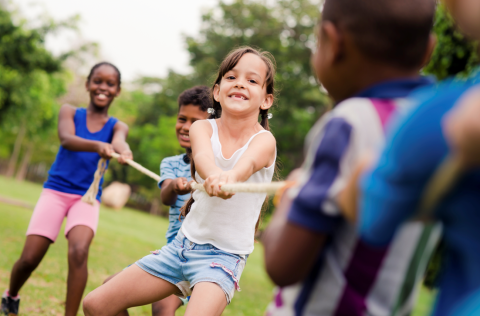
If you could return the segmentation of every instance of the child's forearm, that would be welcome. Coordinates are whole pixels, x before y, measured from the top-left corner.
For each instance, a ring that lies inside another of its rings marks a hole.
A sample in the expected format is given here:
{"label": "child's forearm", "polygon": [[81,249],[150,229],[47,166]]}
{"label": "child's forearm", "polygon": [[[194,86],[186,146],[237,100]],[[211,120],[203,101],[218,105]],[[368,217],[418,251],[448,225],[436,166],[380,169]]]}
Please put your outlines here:
{"label": "child's forearm", "polygon": [[161,200],[164,205],[170,206],[174,204],[177,199],[178,194],[174,191],[174,181],[170,179],[166,179],[162,184],[161,189]]}
{"label": "child's forearm", "polygon": [[88,140],[74,135],[67,135],[69,134],[60,136],[60,138],[61,146],[66,149],[73,151],[96,152],[100,151],[99,150],[99,146],[103,143],[99,141]]}
{"label": "child's forearm", "polygon": [[115,124],[114,129],[114,133],[112,141],[112,144],[113,148],[116,152],[121,154],[126,152],[130,152],[130,148],[127,142],[126,141],[128,134],[129,129],[127,125],[120,121]]}
{"label": "child's forearm", "polygon": [[120,154],[125,152],[127,151],[131,151],[129,146],[127,142],[126,141],[122,141],[118,140],[119,141],[112,142],[113,150],[114,148],[115,152],[120,153]]}
{"label": "child's forearm", "polygon": [[244,159],[239,160],[232,170],[232,172],[234,172],[236,176],[236,180],[239,182],[244,182],[248,180],[251,176],[251,175],[257,171],[255,165],[255,161],[249,157],[245,157]]}
{"label": "child's forearm", "polygon": [[202,154],[198,154],[194,156],[195,168],[198,174],[199,174],[202,179],[206,179],[210,176],[216,174],[222,173],[222,169],[221,169],[215,164],[214,159],[212,159],[206,155]]}

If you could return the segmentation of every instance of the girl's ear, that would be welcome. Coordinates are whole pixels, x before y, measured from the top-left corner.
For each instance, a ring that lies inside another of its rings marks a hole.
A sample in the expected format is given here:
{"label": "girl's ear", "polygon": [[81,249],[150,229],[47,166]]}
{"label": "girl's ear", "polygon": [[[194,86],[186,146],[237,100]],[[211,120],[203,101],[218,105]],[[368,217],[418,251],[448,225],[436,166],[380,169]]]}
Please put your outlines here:
{"label": "girl's ear", "polygon": [[116,91],[115,97],[119,96],[119,95],[121,92],[121,87],[118,87],[117,92]]}
{"label": "girl's ear", "polygon": [[87,79],[85,82],[85,87],[88,92],[89,90],[89,82]]}
{"label": "girl's ear", "polygon": [[214,100],[218,102],[219,96],[220,88],[219,84],[215,84],[213,91],[213,94]]}
{"label": "girl's ear", "polygon": [[274,100],[273,94],[267,94],[265,99],[261,106],[260,105],[260,109],[265,110],[269,109],[273,104],[273,100]]}

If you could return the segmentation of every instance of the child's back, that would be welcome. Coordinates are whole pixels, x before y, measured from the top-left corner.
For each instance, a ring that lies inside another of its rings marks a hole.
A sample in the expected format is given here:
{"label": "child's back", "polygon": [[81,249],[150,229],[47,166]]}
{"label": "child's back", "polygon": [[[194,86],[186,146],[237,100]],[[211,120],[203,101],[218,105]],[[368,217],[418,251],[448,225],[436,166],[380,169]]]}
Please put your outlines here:
{"label": "child's back", "polygon": [[[313,60],[318,78],[338,103],[333,110],[322,118],[311,131],[307,140],[308,150],[299,186],[288,193],[293,200],[286,219],[274,218],[265,238],[267,269],[276,283],[285,285],[304,280],[301,284],[279,289],[275,301],[269,306],[270,315],[382,315],[389,314],[408,315],[412,308],[414,289],[418,279],[417,271],[425,262],[439,234],[438,229],[426,228],[421,224],[413,224],[401,230],[389,247],[377,248],[369,247],[357,234],[356,228],[342,217],[337,200],[357,164],[365,154],[378,151],[384,144],[384,130],[391,116],[407,104],[406,97],[415,89],[431,83],[428,79],[419,77],[418,72],[432,47],[429,37],[434,11],[434,1],[372,0],[326,0],[324,8],[317,52]],[[292,250],[279,247],[288,242]],[[290,272],[293,267],[304,272]],[[302,253],[295,249],[306,249]]]}
{"label": "child's back", "polygon": [[[364,239],[372,244],[382,245],[388,242],[400,224],[414,216],[425,187],[437,168],[449,153],[448,145],[442,133],[442,121],[444,116],[478,79],[474,78],[464,83],[443,84],[434,88],[437,92],[401,121],[399,128],[392,137],[373,172],[366,179],[364,186],[364,198],[362,205],[361,233]],[[480,288],[480,252],[472,249],[480,249],[480,214],[477,209],[480,204],[480,169],[469,170],[459,181],[455,187],[441,203],[433,215],[443,223],[446,248],[440,285],[441,289],[439,296],[435,315],[447,315],[454,304],[458,302],[476,288]]]}
{"label": "child's back", "polygon": [[[466,157],[463,152],[457,157],[456,146],[451,153],[442,129],[450,125],[445,115],[459,102],[459,108],[472,97],[474,98],[472,105],[478,109],[478,94],[470,91],[478,90],[480,79],[478,73],[466,81],[451,81],[429,89],[415,98],[419,103],[418,107],[403,118],[393,132],[390,141],[370,174],[366,176],[363,185],[362,215],[360,226],[360,232],[365,240],[373,244],[386,244],[399,225],[415,216],[423,192],[428,182],[447,155],[467,161],[476,161],[478,157]],[[478,307],[478,293],[473,293],[480,288],[480,275],[478,267],[480,266],[480,231],[480,215],[477,208],[480,203],[480,172],[478,168],[465,169],[455,186],[445,197],[431,215],[442,222],[444,230],[445,249],[443,253],[443,264],[440,280],[440,290],[434,315],[471,315],[475,314],[474,299]],[[449,0],[445,1],[463,32],[478,40],[480,37],[478,16],[472,12],[477,12],[480,2],[464,0]],[[455,309],[454,305],[466,303],[464,308]],[[451,137],[452,129],[445,128],[446,135]],[[460,120],[459,124],[464,126],[470,123]]]}

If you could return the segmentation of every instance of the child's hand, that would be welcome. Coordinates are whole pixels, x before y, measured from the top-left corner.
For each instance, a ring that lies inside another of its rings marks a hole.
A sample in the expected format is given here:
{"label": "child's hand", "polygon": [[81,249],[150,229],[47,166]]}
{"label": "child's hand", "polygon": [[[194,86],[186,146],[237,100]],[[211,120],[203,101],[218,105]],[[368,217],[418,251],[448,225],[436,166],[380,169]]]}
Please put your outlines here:
{"label": "child's hand", "polygon": [[443,121],[443,131],[446,138],[454,153],[461,161],[464,167],[475,167],[480,165],[480,89],[474,88],[463,96],[455,106],[445,117]]}
{"label": "child's hand", "polygon": [[129,150],[126,150],[121,153],[120,154],[120,158],[119,156],[118,161],[119,163],[124,165],[127,164],[126,160],[133,160],[133,156],[132,152],[128,149]]}
{"label": "child's hand", "polygon": [[186,178],[185,177],[181,177],[173,180],[173,191],[178,195],[182,195],[190,193],[192,189],[190,184]]}
{"label": "child's hand", "polygon": [[215,196],[219,197],[223,199],[230,199],[235,193],[231,193],[225,192],[221,190],[221,186],[224,184],[237,182],[237,177],[235,173],[231,170],[232,171],[223,172],[213,175],[209,176],[205,181],[204,186],[207,193],[211,196]]}
{"label": "child's hand", "polygon": [[103,142],[98,142],[97,145],[97,152],[102,158],[109,159],[113,156],[112,155],[114,152],[113,146],[111,144]]}

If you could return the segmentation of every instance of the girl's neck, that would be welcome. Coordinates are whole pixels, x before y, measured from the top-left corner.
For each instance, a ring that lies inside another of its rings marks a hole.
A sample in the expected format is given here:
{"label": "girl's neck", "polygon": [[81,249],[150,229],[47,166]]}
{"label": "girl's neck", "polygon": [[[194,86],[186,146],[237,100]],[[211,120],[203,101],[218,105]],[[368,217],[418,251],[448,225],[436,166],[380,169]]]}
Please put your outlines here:
{"label": "girl's neck", "polygon": [[90,102],[87,108],[87,111],[94,115],[103,116],[108,117],[108,113],[109,105],[104,107],[99,107],[94,104],[90,100]]}
{"label": "girl's neck", "polygon": [[222,113],[221,118],[217,120],[219,126],[218,127],[224,134],[230,138],[236,138],[249,137],[254,134],[260,131],[262,128],[258,122],[258,116],[234,117],[229,116]]}

